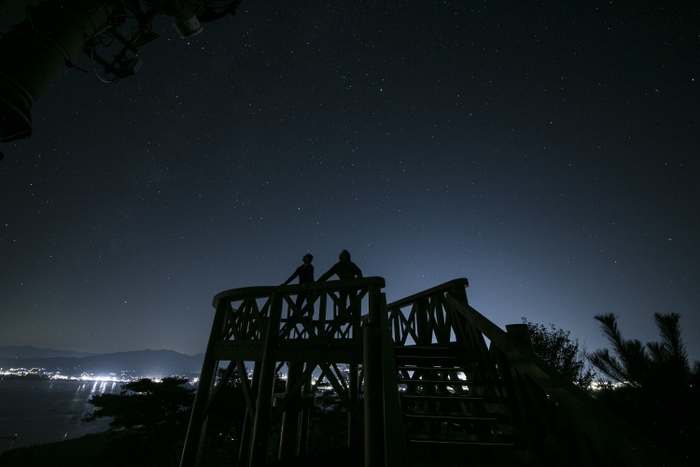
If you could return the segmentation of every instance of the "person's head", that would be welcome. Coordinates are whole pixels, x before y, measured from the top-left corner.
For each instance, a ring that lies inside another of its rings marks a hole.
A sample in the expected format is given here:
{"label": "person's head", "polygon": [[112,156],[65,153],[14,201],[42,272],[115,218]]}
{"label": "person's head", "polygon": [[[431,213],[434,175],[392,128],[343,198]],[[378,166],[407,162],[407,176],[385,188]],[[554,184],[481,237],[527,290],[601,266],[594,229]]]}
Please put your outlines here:
{"label": "person's head", "polygon": [[302,259],[304,264],[309,264],[311,263],[313,259],[313,255],[306,253],[308,254],[304,255],[303,259]]}
{"label": "person's head", "polygon": [[351,257],[349,252],[347,250],[343,250],[340,254],[339,256],[339,260],[342,261],[349,261]]}

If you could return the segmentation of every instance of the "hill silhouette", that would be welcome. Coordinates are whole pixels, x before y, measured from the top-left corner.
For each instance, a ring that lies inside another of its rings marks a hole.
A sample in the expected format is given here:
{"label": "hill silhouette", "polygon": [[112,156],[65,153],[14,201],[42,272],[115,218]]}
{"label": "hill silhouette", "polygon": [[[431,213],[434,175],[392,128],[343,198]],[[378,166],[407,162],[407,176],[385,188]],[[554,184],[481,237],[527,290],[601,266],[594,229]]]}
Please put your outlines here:
{"label": "hill silhouette", "polygon": [[68,356],[62,355],[60,350],[56,356],[46,356],[51,354],[50,349],[40,349],[32,356],[32,352],[25,349],[25,353],[17,352],[15,357],[8,357],[6,348],[0,348],[0,368],[42,368],[50,372],[58,372],[66,376],[79,376],[83,373],[98,375],[106,375],[111,373],[120,374],[124,373],[136,377],[162,377],[174,375],[183,375],[187,376],[200,373],[203,358],[203,354],[191,356],[179,353],[172,350],[144,350],[82,356]]}
{"label": "hill silhouette", "polygon": [[93,353],[71,351],[67,350],[59,350],[48,348],[42,348],[30,346],[0,346],[0,358],[32,358],[55,357],[85,357],[97,355]]}

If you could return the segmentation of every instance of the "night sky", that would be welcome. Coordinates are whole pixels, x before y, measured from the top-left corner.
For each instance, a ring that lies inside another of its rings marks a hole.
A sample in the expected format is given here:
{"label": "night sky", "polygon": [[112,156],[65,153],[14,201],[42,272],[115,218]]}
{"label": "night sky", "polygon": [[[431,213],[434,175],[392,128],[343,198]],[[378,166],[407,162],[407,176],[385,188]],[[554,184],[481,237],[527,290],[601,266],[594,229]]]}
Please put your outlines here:
{"label": "night sky", "polygon": [[[229,288],[282,284],[310,251],[318,278],[346,248],[366,276],[384,276],[389,302],[456,278],[469,278],[469,303],[500,327],[526,319],[568,330],[587,351],[607,346],[593,318],[598,313],[616,312],[624,337],[658,341],[653,312],[679,312],[691,359],[700,359],[700,90],[697,2],[621,1],[287,1],[244,0],[236,14],[204,25],[203,34],[182,40],[165,17],[153,25],[162,38],[140,49],[144,63],[137,75],[110,85],[76,69],[65,72],[33,106],[34,136],[0,146],[5,156],[0,163],[0,345],[28,345],[98,353],[165,348],[189,354],[204,352],[214,313],[212,296]],[[91,68],[85,56],[77,64]]]}

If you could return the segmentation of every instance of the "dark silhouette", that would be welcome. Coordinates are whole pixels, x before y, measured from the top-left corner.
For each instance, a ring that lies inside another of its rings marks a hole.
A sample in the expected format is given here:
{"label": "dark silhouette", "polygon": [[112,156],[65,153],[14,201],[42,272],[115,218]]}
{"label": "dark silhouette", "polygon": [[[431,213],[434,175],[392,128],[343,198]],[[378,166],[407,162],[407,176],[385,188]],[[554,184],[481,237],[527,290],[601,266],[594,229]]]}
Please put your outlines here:
{"label": "dark silhouette", "polygon": [[696,440],[700,437],[700,427],[697,422],[700,413],[700,362],[691,363],[681,334],[680,313],[663,314],[658,312],[653,315],[662,340],[644,344],[639,339],[625,339],[613,312],[594,316],[611,347],[597,350],[588,354],[589,362],[612,381],[617,382],[618,387],[608,384],[595,394],[597,399],[651,439],[654,445],[666,450],[671,455],[677,455],[681,459],[677,465],[696,465],[700,455],[700,448]]}
{"label": "dark silhouette", "polygon": [[[303,264],[297,268],[293,274],[282,284],[287,285],[297,277],[299,278],[299,284],[303,286],[307,284],[314,283],[314,268],[311,263],[313,259],[313,255],[307,253],[302,259]],[[299,293],[295,304],[297,309],[300,310],[304,301],[308,302],[311,297],[311,293]]]}
{"label": "dark silhouette", "polygon": [[[347,250],[343,250],[339,256],[339,261],[318,279],[318,282],[324,281],[336,274],[340,280],[362,278],[362,272],[358,266],[351,261],[351,255]],[[351,308],[355,308],[359,315],[359,307],[352,307],[352,304],[357,295],[356,290],[352,290],[348,291],[339,291],[339,304],[343,310],[347,307],[347,300],[349,296]]]}
{"label": "dark silhouette", "polygon": [[[88,402],[96,408],[82,419],[89,422],[104,417],[110,417],[111,436],[104,438],[104,451],[108,457],[105,462],[99,462],[100,465],[118,465],[114,459],[132,458],[137,460],[129,465],[159,465],[163,466],[176,465],[179,445],[185,436],[195,394],[195,390],[185,378],[168,377],[159,382],[146,378],[130,382],[122,385],[122,390],[118,395],[109,393],[93,395]],[[56,463],[52,465],[77,465]]]}
{"label": "dark silhouette", "polygon": [[547,326],[530,322],[523,316],[522,321],[528,327],[532,344],[536,354],[555,369],[563,376],[583,390],[588,390],[595,376],[595,372],[588,366],[585,353],[579,350],[578,339],[570,338],[570,331],[559,330],[552,324]]}
{"label": "dark silhouette", "polygon": [[359,267],[351,261],[350,253],[346,250],[343,250],[339,256],[339,261],[318,279],[319,282],[326,280],[335,274],[341,280],[347,279],[362,278],[362,273]]}

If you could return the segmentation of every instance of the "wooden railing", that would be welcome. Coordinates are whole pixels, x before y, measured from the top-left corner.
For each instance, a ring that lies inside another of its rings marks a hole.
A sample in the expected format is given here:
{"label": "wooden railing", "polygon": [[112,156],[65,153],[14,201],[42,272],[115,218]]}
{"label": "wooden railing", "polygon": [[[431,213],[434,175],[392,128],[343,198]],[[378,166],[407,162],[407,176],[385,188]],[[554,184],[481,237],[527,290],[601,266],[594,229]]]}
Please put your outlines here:
{"label": "wooden railing", "polygon": [[[237,370],[248,409],[242,431],[238,466],[258,467],[265,465],[269,428],[281,419],[279,458],[286,458],[305,453],[287,449],[305,434],[294,431],[303,425],[297,398],[307,389],[314,370],[327,378],[348,412],[348,448],[365,467],[405,466],[411,463],[406,452],[398,378],[409,376],[407,387],[433,384],[436,392],[460,392],[461,381],[478,386],[473,395],[482,401],[482,408],[493,415],[496,431],[515,442],[494,442],[490,445],[514,448],[513,465],[631,466],[669,465],[659,460],[659,454],[630,427],[599,405],[590,395],[573,385],[534,354],[525,325],[511,325],[504,332],[469,305],[466,294],[467,279],[458,279],[386,305],[383,278],[373,277],[363,279],[320,283],[304,286],[254,287],[224,291],[214,298],[215,315],[180,467],[195,467],[206,428],[206,419],[221,385]],[[399,351],[419,349],[448,349],[458,359],[457,367],[411,365],[412,370],[398,370]],[[287,364],[289,375],[285,394],[272,405],[274,377]],[[346,377],[339,368],[340,362],[350,367]],[[470,388],[464,394],[452,401],[471,398]],[[250,363],[254,363],[253,377],[246,377]],[[306,295],[307,300],[297,307],[299,294]],[[219,380],[216,371],[228,361]],[[455,376],[463,367],[464,381]],[[440,375],[436,383],[430,375]]]}
{"label": "wooden railing", "polygon": [[507,326],[508,332],[502,330],[468,304],[465,289],[468,285],[467,279],[458,279],[387,305],[387,311],[395,346],[416,345],[454,345],[461,352],[465,365],[480,373],[480,377],[491,382],[491,387],[508,399],[511,412],[518,429],[520,458],[522,462],[543,465],[604,466],[648,466],[661,465],[662,454],[654,450],[653,446],[628,425],[603,407],[587,393],[572,383],[534,354],[526,325],[522,324]]}
{"label": "wooden railing", "polygon": [[507,326],[508,333],[503,331],[473,308],[448,294],[447,302],[490,341],[490,354],[500,376],[505,383],[519,421],[526,449],[544,462],[554,465],[604,466],[646,466],[671,465],[662,453],[655,450],[651,443],[635,430],[596,401],[587,393],[562,376],[545,362],[535,355],[524,324]]}
{"label": "wooden railing", "polygon": [[[301,286],[254,287],[234,289],[217,294],[213,301],[216,312],[206,352],[181,462],[182,467],[196,466],[210,408],[222,382],[227,381],[234,371],[238,371],[247,407],[247,413],[242,436],[239,465],[260,466],[265,464],[269,428],[287,412],[304,387],[309,384],[313,372],[319,368],[322,376],[328,380],[349,412],[349,444],[352,449],[360,445],[364,422],[363,407],[359,398],[360,382],[359,366],[363,361],[363,346],[362,315],[377,315],[385,304],[383,292],[384,278],[369,277],[364,279],[322,282]],[[288,385],[285,396],[272,406],[274,378],[284,365],[295,375],[293,384]],[[287,428],[282,429],[283,436],[296,436],[294,421],[290,421]],[[280,455],[294,455],[300,452],[284,453],[282,446],[296,444],[290,440],[281,439]],[[347,378],[340,372],[339,362],[350,366]],[[254,363],[253,378],[246,377],[250,363]],[[225,370],[217,381],[217,370],[227,362]],[[298,307],[297,300],[300,294],[307,297]]]}

